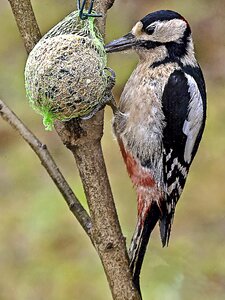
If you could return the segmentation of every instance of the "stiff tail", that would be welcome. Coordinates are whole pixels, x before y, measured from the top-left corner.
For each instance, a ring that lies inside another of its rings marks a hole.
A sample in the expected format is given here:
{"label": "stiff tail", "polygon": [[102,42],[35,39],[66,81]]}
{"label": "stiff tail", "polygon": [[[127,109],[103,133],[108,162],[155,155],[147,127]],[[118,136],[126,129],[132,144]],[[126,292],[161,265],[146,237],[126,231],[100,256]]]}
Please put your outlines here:
{"label": "stiff tail", "polygon": [[160,231],[161,239],[163,247],[166,246],[168,246],[170,237],[171,230],[173,218],[173,216],[169,215],[163,217],[162,218],[159,222]]}
{"label": "stiff tail", "polygon": [[168,200],[161,203],[162,217],[161,217],[159,222],[160,232],[161,239],[163,247],[166,246],[168,246],[169,242],[172,225],[174,217],[175,211],[176,202],[172,200],[171,202],[167,201],[169,200],[167,199]]}
{"label": "stiff tail", "polygon": [[130,260],[130,267],[133,277],[133,281],[135,286],[140,293],[140,273],[146,250],[150,235],[156,224],[160,218],[161,212],[156,201],[151,202],[151,203],[143,217],[139,215],[135,231],[133,235],[129,252]]}

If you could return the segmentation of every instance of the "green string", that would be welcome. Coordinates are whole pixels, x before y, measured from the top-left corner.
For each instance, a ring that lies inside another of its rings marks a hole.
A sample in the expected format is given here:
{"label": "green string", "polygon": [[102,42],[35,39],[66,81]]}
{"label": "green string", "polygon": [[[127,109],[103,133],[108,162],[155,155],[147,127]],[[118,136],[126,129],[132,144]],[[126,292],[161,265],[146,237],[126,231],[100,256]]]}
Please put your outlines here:
{"label": "green string", "polygon": [[54,124],[55,119],[56,119],[53,114],[49,111],[45,111],[47,112],[42,112],[43,118],[43,125],[45,126],[45,130],[50,131],[52,131]]}
{"label": "green string", "polygon": [[91,36],[93,40],[93,42],[98,49],[99,49],[103,59],[106,60],[106,54],[103,43],[100,40],[96,35],[95,30],[96,29],[97,29],[95,25],[94,24],[94,20],[96,20],[92,17],[89,17],[88,20],[89,29]]}

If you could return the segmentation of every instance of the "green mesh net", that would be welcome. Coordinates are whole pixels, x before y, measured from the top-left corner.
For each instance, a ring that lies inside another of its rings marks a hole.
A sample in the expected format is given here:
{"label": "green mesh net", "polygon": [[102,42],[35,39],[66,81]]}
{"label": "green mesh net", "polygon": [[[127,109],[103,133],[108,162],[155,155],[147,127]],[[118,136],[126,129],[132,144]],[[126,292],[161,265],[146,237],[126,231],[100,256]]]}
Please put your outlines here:
{"label": "green mesh net", "polygon": [[43,37],[37,44],[31,52],[27,60],[25,71],[25,87],[29,102],[33,108],[43,116],[43,122],[46,129],[51,130],[55,119],[58,119],[63,121],[78,117],[86,116],[98,106],[104,98],[104,94],[107,84],[107,73],[104,69],[106,66],[106,55],[103,43],[103,39],[97,28],[94,24],[94,18],[89,18],[85,20],[81,20],[77,11],[70,14],[47,33]]}

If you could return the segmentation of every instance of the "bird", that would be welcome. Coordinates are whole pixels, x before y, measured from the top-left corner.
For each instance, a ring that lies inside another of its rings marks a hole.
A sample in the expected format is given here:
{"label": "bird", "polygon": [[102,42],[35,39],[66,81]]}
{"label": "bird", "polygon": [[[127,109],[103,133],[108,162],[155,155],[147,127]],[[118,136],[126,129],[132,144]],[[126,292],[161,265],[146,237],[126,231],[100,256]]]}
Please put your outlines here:
{"label": "bird", "polygon": [[146,250],[151,233],[157,223],[159,224],[162,246],[168,246],[176,205],[182,193],[190,167],[198,149],[205,126],[206,116],[206,89],[204,77],[199,64],[196,59],[191,29],[187,20],[177,12],[169,10],[161,10],[150,13],[135,24],[130,32],[122,37],[109,43],[105,47],[107,53],[126,51],[132,51],[137,53],[139,57],[139,62],[125,85],[118,104],[118,109],[115,113],[113,121],[113,130],[117,139],[128,173],[137,192],[137,222],[129,250],[130,264],[134,284],[140,291],[140,273]]}

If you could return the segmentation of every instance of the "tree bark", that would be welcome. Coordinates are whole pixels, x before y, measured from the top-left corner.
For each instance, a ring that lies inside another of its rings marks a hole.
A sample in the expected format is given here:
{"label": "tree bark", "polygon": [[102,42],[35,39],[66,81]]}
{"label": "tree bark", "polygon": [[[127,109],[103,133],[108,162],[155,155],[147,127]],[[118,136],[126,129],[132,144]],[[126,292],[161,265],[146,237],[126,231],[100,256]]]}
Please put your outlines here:
{"label": "tree bark", "polygon": [[101,112],[88,121],[70,120],[66,126],[64,122],[57,122],[56,129],[65,145],[71,150],[75,158],[83,184],[90,211],[92,223],[92,240],[102,262],[112,293],[114,300],[139,300],[140,298],[138,293],[134,288],[131,275],[129,268],[129,263],[125,240],[122,234],[116,211],[105,165],[100,141],[103,133],[103,113]]}
{"label": "tree bark", "polygon": [[34,14],[30,0],[8,0],[11,6],[15,19],[23,40],[25,48],[28,53],[30,52],[41,37],[41,33]]}
{"label": "tree bark", "polygon": [[[56,122],[55,127],[64,144],[72,152],[77,164],[84,188],[90,210],[92,226],[91,231],[91,238],[102,262],[114,300],[140,300],[140,295],[133,285],[132,278],[129,268],[129,261],[125,241],[120,226],[106,169],[101,146],[101,139],[103,135],[104,112],[101,111],[88,121],[82,121],[74,119],[68,122]],[[29,0],[9,0],[26,49],[28,53],[40,38],[40,32]],[[94,10],[102,14],[103,18],[97,18],[97,24],[103,35],[105,31],[105,22],[107,10],[113,5],[114,0],[96,0]]]}

